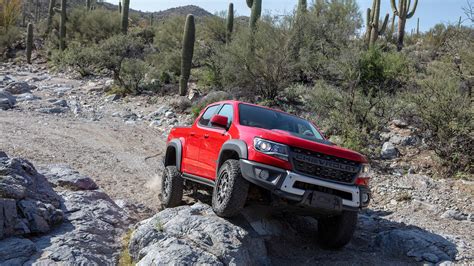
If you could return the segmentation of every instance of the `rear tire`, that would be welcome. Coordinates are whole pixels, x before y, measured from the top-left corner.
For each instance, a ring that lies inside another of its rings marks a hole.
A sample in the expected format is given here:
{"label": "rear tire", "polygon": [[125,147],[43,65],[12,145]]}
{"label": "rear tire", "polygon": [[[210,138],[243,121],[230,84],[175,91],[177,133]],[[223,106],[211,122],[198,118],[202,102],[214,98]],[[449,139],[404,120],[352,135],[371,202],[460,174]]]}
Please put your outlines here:
{"label": "rear tire", "polygon": [[176,207],[180,205],[183,197],[184,182],[180,172],[178,171],[176,166],[166,166],[164,170],[162,178],[160,196],[161,206],[164,208],[171,208]]}
{"label": "rear tire", "polygon": [[358,211],[344,211],[339,215],[333,216],[328,218],[318,219],[318,233],[317,238],[318,242],[323,248],[330,249],[339,249],[343,247],[350,242],[351,239],[356,228],[357,223]]}
{"label": "rear tire", "polygon": [[212,208],[217,215],[223,217],[231,217],[237,215],[243,208],[246,201],[249,188],[249,183],[242,177],[240,169],[240,161],[233,159],[229,159],[223,164],[219,170],[217,179],[216,180],[216,185],[213,191],[212,204]]}

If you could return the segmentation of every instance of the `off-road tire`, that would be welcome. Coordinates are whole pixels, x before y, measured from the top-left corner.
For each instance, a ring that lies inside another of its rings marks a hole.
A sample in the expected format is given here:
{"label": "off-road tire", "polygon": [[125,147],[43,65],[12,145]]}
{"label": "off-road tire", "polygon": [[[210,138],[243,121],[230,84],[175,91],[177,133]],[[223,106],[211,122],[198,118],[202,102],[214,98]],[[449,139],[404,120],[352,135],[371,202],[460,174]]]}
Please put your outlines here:
{"label": "off-road tire", "polygon": [[223,217],[231,217],[237,215],[243,208],[246,201],[249,188],[249,182],[243,178],[240,169],[240,164],[238,160],[230,159],[225,161],[219,170],[215,187],[213,191],[212,204],[212,208],[217,215]]}
{"label": "off-road tire", "polygon": [[176,166],[166,166],[163,173],[162,182],[161,180],[160,196],[161,206],[164,208],[171,208],[176,207],[180,205],[183,197],[184,182],[180,172],[178,171]]}
{"label": "off-road tire", "polygon": [[343,247],[350,242],[351,239],[356,228],[357,223],[358,211],[344,211],[339,215],[326,218],[318,219],[318,233],[317,238],[318,242],[323,248],[330,249],[339,249]]}

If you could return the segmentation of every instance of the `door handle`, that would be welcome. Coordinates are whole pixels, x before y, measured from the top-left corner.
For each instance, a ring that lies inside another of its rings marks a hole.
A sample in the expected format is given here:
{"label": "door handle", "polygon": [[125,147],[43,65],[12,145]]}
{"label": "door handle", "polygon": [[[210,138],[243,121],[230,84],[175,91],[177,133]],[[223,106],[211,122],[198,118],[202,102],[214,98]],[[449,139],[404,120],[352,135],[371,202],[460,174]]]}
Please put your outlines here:
{"label": "door handle", "polygon": [[192,136],[195,136],[195,132],[190,132],[191,137]]}
{"label": "door handle", "polygon": [[204,134],[204,138],[207,138],[205,139],[209,138],[209,135],[208,134]]}

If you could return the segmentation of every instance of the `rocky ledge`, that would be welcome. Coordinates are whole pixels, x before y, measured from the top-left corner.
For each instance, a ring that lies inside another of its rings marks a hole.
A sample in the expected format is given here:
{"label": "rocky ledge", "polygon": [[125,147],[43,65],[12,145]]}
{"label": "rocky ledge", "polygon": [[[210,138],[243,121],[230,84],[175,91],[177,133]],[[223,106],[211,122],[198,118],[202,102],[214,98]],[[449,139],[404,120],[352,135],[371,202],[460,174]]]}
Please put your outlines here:
{"label": "rocky ledge", "polygon": [[72,264],[89,265],[93,264],[104,265],[114,264],[117,260],[121,247],[119,239],[128,227],[131,221],[124,211],[113,202],[104,192],[99,189],[93,180],[65,166],[50,166],[38,172],[29,161],[18,158],[8,158],[6,154],[0,152],[0,265],[25,265],[35,264],[39,265]]}

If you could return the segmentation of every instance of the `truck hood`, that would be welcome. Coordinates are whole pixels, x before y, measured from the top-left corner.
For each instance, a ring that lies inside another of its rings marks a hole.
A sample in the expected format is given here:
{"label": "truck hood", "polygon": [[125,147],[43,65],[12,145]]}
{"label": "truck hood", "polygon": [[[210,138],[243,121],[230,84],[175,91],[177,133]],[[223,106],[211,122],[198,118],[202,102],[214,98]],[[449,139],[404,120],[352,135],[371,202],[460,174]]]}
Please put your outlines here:
{"label": "truck hood", "polygon": [[252,132],[253,136],[258,137],[269,140],[288,145],[288,146],[295,147],[338,157],[362,163],[367,163],[367,159],[361,154],[357,152],[332,144],[326,144],[321,142],[313,141],[305,139],[295,136],[288,132],[280,130],[271,130],[259,128],[247,127],[245,131]]}

